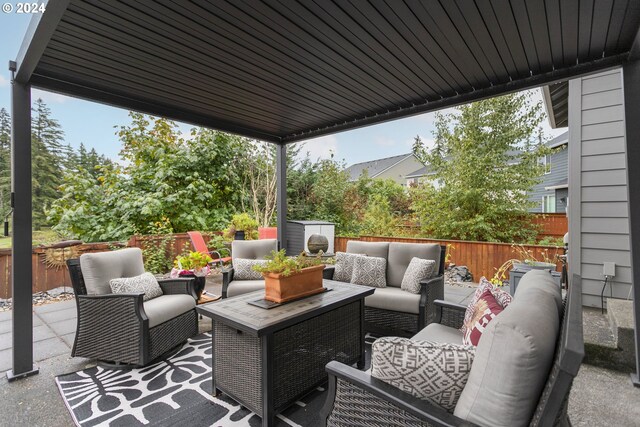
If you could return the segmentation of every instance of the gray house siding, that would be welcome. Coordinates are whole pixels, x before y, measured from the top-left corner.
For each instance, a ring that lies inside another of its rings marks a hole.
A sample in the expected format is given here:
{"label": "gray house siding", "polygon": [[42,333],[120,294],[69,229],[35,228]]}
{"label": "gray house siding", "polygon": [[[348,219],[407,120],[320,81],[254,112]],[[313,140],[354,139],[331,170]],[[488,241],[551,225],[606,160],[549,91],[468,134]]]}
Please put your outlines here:
{"label": "gray house siding", "polygon": [[628,298],[631,284],[631,267],[629,237],[623,100],[621,71],[617,69],[582,78],[571,80],[569,84],[569,206],[569,270],[583,275],[583,304],[599,307],[604,277],[603,273],[603,262],[616,262],[616,269],[611,291],[608,286],[604,295],[620,298]]}
{"label": "gray house siding", "polygon": [[566,196],[566,191],[552,190],[547,190],[544,188],[556,185],[560,182],[566,182],[568,174],[568,150],[566,145],[564,145],[551,155],[550,161],[551,165],[550,172],[542,176],[542,182],[533,187],[529,194],[529,199],[537,205],[528,211],[538,213],[542,212],[542,204],[543,196],[552,195],[556,195],[556,212],[563,213],[567,204],[559,199]]}

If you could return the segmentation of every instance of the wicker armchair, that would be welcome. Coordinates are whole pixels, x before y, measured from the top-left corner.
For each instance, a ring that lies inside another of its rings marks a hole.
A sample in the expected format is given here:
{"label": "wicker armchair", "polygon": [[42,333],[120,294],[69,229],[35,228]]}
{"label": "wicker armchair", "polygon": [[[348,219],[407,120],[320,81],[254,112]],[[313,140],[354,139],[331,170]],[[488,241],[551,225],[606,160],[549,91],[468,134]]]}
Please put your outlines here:
{"label": "wicker armchair", "polygon": [[[371,242],[349,241],[347,245],[347,252],[387,258],[387,288],[378,288],[373,296],[368,297],[365,301],[365,325],[366,331],[379,335],[412,336],[436,319],[434,300],[444,299],[444,277],[446,246],[441,246],[436,244]],[[410,260],[414,257],[436,260],[437,274],[431,278],[426,278],[421,281],[420,295],[411,294],[400,289],[400,283]],[[413,310],[402,310],[407,304],[394,308],[394,300],[398,297],[416,299],[411,303]],[[329,266],[324,272],[324,279],[332,279],[334,268]]]}
{"label": "wicker armchair", "polygon": [[[111,278],[135,276],[144,272],[141,252],[137,247],[118,251],[95,254],[83,254],[80,259],[71,259],[67,261],[77,304],[77,329],[71,356],[97,359],[102,366],[118,367],[144,366],[198,333],[198,323],[195,307],[196,296],[193,278],[163,279],[158,280],[163,292],[162,296],[143,303],[143,293],[117,294],[96,291],[96,280],[100,278],[103,284]],[[120,260],[130,265],[125,268],[103,269],[101,278],[93,272],[87,276],[87,270],[84,275],[81,260],[88,255],[93,257],[93,262],[106,259],[112,265]]]}
{"label": "wicker armchair", "polygon": [[[363,426],[472,426],[477,425],[458,417],[428,402],[413,396],[356,368],[333,361],[325,366],[329,376],[328,398],[321,412],[322,423],[332,427]],[[538,402],[528,423],[531,426],[564,426],[571,425],[567,413],[568,398],[573,382],[584,356],[584,346],[582,328],[582,318],[581,281],[580,276],[575,275],[563,305],[563,312],[551,368],[548,373],[540,397],[531,404]],[[437,321],[452,327],[459,327],[464,316],[464,306],[437,301]],[[510,407],[505,407],[504,411],[509,411]]]}

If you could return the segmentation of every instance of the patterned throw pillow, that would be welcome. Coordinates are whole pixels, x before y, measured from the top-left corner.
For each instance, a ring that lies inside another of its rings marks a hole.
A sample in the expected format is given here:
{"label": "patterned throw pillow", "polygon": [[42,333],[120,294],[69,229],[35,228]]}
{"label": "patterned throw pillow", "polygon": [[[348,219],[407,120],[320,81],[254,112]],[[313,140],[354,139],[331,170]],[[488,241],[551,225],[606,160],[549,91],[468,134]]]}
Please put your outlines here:
{"label": "patterned throw pillow", "polygon": [[356,258],[353,269],[353,273],[351,279],[351,283],[361,285],[363,285],[380,288],[386,287],[386,267],[387,259],[380,257],[376,257],[363,256]]}
{"label": "patterned throw pillow", "polygon": [[465,325],[466,331],[463,337],[463,344],[477,346],[481,336],[489,322],[504,310],[493,295],[490,289],[486,289],[475,304],[473,314],[469,322]]}
{"label": "patterned throw pillow", "polygon": [[143,301],[147,301],[157,297],[163,295],[162,290],[157,280],[153,274],[148,272],[146,272],[140,275],[128,278],[123,278],[111,279],[109,283],[112,293],[116,294],[127,293],[135,293],[144,292]]}
{"label": "patterned throw pillow", "polygon": [[460,330],[463,334],[467,333],[466,325],[474,314],[475,310],[475,305],[480,297],[488,288],[498,303],[502,308],[506,308],[512,300],[512,296],[508,293],[496,287],[488,280],[484,276],[480,278],[480,282],[466,310],[463,324]]}
{"label": "patterned throw pillow", "polygon": [[253,259],[233,258],[232,263],[234,271],[233,280],[258,280],[263,279],[262,273],[256,271],[251,268],[255,265],[260,265],[264,264],[268,262],[267,260],[257,259]]}
{"label": "patterned throw pillow", "polygon": [[452,413],[466,384],[475,354],[475,348],[471,346],[423,341],[413,341],[405,338],[393,337],[386,337],[376,340],[372,345],[371,368],[371,375],[400,389],[412,395],[441,407]]}
{"label": "patterned throw pillow", "polygon": [[364,255],[341,252],[336,252],[336,260],[334,273],[333,280],[350,283],[352,277],[354,264],[357,258],[365,256]]}
{"label": "patterned throw pillow", "polygon": [[432,277],[435,269],[435,260],[429,260],[413,257],[410,262],[406,270],[401,283],[401,289],[415,294],[419,294],[421,288],[420,281]]}

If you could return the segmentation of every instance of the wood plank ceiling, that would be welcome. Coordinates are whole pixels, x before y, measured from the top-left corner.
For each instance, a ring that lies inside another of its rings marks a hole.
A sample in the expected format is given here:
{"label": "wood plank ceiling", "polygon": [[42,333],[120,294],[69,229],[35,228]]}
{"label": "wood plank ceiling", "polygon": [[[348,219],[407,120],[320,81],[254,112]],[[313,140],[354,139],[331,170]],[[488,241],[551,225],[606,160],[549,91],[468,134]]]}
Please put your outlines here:
{"label": "wood plank ceiling", "polygon": [[632,0],[303,0],[134,1],[71,0],[31,78],[32,85],[275,142],[288,142],[438,108],[446,105],[539,84],[535,76],[562,77],[561,70],[589,71],[579,66],[594,64],[593,70],[621,63],[630,50],[640,26],[640,1]]}

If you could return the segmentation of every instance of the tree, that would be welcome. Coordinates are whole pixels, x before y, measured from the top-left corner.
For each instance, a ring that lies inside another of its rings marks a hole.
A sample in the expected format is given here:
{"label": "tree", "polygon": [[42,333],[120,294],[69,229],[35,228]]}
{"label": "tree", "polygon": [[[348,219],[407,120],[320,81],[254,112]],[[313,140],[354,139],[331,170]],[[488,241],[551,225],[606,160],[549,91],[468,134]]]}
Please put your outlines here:
{"label": "tree", "polygon": [[0,111],[0,215],[3,218],[9,213],[10,209],[11,180],[11,118],[5,108],[1,108]]}
{"label": "tree", "polygon": [[366,235],[381,236],[393,236],[397,233],[398,220],[392,211],[390,200],[381,194],[373,194],[369,200],[367,207],[364,213],[363,224],[361,233]]}
{"label": "tree", "polygon": [[41,99],[37,99],[33,108],[32,123],[32,156],[33,220],[34,228],[38,229],[47,224],[45,211],[59,196],[59,187],[62,181],[65,161],[69,156],[64,144],[64,134],[58,122],[51,117],[51,111]]}
{"label": "tree", "polygon": [[247,140],[241,137],[206,129],[193,129],[190,139],[183,139],[172,121],[131,112],[131,125],[121,127],[118,134],[124,146],[120,155],[126,166],[98,166],[99,175],[97,180],[84,168],[66,173],[63,187],[63,195],[52,207],[50,218],[58,224],[54,228],[62,233],[73,235],[87,241],[122,240],[135,233],[145,234],[154,232],[158,223],[164,224],[162,229],[177,232],[183,232],[195,229],[206,230],[222,230],[240,202],[241,171],[238,167]]}
{"label": "tree", "polygon": [[543,118],[541,104],[532,104],[528,94],[517,93],[460,106],[454,114],[436,114],[435,147],[429,151],[417,136],[414,145],[414,154],[425,164],[429,164],[435,173],[436,182],[422,185],[412,191],[413,202],[412,206],[421,223],[422,231],[433,237],[469,240],[516,242],[528,240],[535,235],[535,231],[527,217],[527,210],[531,205],[526,192],[539,182],[543,171],[537,160],[550,151],[541,143],[542,135],[539,126]]}

